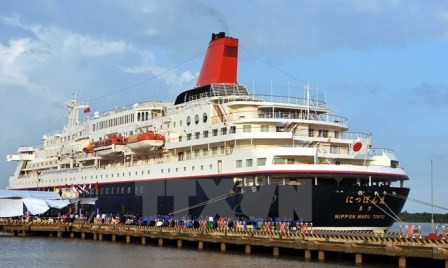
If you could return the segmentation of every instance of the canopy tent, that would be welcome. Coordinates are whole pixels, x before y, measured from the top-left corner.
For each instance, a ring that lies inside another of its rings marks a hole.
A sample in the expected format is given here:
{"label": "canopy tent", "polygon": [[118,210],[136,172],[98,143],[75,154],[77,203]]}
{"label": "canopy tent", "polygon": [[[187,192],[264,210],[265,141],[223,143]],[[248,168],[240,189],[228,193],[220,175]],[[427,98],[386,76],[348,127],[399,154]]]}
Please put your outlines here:
{"label": "canopy tent", "polygon": [[31,214],[34,215],[45,213],[47,211],[51,208],[61,209],[69,204],[69,200],[64,200],[60,197],[58,193],[54,192],[32,191],[1,190],[0,191],[0,217],[13,217],[20,216],[24,215],[23,208],[24,205]]}

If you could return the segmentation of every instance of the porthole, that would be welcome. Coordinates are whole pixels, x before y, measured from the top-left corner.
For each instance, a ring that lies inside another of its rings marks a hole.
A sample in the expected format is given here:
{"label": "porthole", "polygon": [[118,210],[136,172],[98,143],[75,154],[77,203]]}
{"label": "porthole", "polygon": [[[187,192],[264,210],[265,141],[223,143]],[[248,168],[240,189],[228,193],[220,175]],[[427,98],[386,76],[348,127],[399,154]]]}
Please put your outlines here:
{"label": "porthole", "polygon": [[208,118],[207,113],[204,113],[203,116],[203,122],[206,123]]}
{"label": "porthole", "polygon": [[199,116],[197,113],[195,116],[195,124],[197,125],[199,122]]}
{"label": "porthole", "polygon": [[191,123],[191,118],[192,117],[188,116],[186,122],[186,123],[188,127]]}

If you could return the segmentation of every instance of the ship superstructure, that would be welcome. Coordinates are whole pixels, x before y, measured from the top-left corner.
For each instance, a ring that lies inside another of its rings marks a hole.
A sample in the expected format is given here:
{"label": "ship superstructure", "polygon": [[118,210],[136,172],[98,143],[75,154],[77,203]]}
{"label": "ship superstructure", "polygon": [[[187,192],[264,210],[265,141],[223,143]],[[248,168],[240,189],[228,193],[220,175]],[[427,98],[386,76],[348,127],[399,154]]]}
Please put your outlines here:
{"label": "ship superstructure", "polygon": [[78,197],[95,197],[101,210],[107,213],[131,213],[143,215],[177,215],[278,218],[299,219],[312,222],[316,227],[355,229],[388,228],[394,221],[390,216],[400,212],[406,200],[395,196],[407,197],[409,190],[403,186],[408,178],[392,150],[373,148],[369,134],[349,132],[347,118],[331,114],[324,101],[313,98],[309,85],[304,86],[305,98],[250,94],[248,87],[237,83],[238,39],[219,33],[212,36],[196,87],[179,94],[174,102],[144,102],[102,113],[95,112],[78,123],[80,111],[90,112],[88,105],[79,103],[77,96],[66,104],[68,112],[66,127],[58,134],[44,135],[42,145],[20,147],[17,154],[7,156],[8,161],[17,161],[18,165],[14,175],[9,178],[9,189],[65,190],[76,185],[89,190]]}

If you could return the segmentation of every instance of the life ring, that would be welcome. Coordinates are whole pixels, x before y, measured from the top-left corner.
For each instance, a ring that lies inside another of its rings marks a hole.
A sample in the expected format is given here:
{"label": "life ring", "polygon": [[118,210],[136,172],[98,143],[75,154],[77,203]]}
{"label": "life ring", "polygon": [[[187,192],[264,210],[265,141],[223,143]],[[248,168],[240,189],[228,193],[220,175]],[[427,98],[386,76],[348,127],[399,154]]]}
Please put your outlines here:
{"label": "life ring", "polygon": [[307,234],[307,225],[303,225],[301,228],[301,232],[304,234]]}

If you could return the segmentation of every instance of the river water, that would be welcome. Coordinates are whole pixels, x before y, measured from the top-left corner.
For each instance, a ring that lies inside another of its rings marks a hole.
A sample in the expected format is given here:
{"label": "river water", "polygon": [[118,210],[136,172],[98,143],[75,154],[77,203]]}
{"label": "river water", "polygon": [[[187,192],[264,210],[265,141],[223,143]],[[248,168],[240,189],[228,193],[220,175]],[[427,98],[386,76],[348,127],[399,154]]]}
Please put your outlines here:
{"label": "river water", "polygon": [[[105,267],[109,268],[118,267],[251,267],[297,267],[301,268],[309,267],[313,268],[330,267],[340,268],[345,267],[354,267],[354,256],[347,254],[336,254],[326,253],[326,260],[322,262],[317,262],[317,256],[313,255],[311,261],[305,261],[303,251],[292,251],[280,250],[280,257],[272,257],[272,249],[258,248],[253,248],[251,255],[245,255],[243,247],[236,247],[228,248],[226,253],[221,253],[218,245],[205,243],[202,251],[197,250],[197,243],[184,244],[183,249],[178,249],[176,243],[165,243],[164,247],[159,247],[156,241],[148,240],[146,245],[142,245],[137,242],[127,244],[123,241],[112,242],[104,240],[100,241],[88,239],[84,240],[77,238],[73,239],[67,238],[45,237],[18,237],[2,233],[0,237],[0,267]],[[381,267],[385,268],[398,266],[398,259],[389,257],[379,258],[375,256],[364,256],[362,267]],[[408,267],[434,267],[434,263],[422,263],[417,260],[414,264],[408,262]],[[399,230],[399,225],[395,224],[392,228]],[[429,224],[421,224],[426,230]]]}

